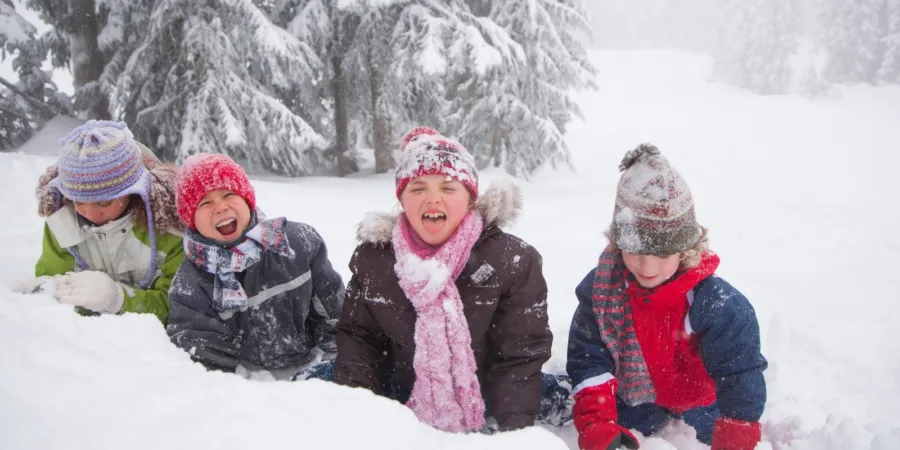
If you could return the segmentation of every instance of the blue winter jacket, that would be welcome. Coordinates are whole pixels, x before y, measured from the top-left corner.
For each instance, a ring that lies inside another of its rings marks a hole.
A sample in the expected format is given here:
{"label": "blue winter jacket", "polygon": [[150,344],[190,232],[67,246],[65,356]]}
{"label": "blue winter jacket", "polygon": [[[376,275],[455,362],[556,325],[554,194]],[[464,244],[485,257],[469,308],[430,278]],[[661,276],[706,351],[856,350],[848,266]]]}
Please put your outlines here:
{"label": "blue winter jacket", "polygon": [[[723,416],[750,422],[757,422],[763,413],[766,397],[766,387],[763,372],[767,367],[767,362],[760,352],[759,328],[754,310],[749,302],[740,292],[718,276],[712,275],[698,284],[694,289],[694,299],[689,309],[688,314],[691,330],[700,336],[701,356],[704,366],[715,383],[718,406]],[[569,335],[567,371],[574,387],[589,379],[606,374],[615,374],[614,362],[602,339],[592,306],[593,284],[596,269],[592,269],[575,290],[579,303],[572,320]]]}

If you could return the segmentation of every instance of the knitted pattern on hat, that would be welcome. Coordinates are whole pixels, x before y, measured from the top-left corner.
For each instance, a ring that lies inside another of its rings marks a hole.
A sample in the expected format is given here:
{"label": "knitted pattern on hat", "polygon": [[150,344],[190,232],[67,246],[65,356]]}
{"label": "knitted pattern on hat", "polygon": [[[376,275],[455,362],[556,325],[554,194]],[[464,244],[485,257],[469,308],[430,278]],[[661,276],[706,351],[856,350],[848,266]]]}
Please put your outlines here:
{"label": "knitted pattern on hat", "polygon": [[143,194],[149,187],[149,179],[138,148],[130,131],[124,123],[92,120],[73,130],[60,142],[62,149],[59,159],[59,173],[54,186],[64,197],[77,202],[91,202],[108,201],[130,194]]}
{"label": "knitted pattern on hat", "polygon": [[402,139],[400,156],[395,174],[396,188],[396,194],[398,198],[411,180],[417,177],[427,175],[443,175],[460,181],[470,193],[475,200],[478,196],[478,179],[474,160],[471,154],[459,143],[440,135],[436,130],[426,127],[417,127],[408,132]]}
{"label": "knitted pattern on hat", "polygon": [[700,228],[695,219],[693,198],[686,182],[661,154],[658,148],[650,144],[642,144],[625,154],[619,168],[623,172],[618,185],[610,237],[618,248],[629,253],[664,257],[680,253],[695,244],[700,239]]}
{"label": "knitted pattern on hat", "polygon": [[226,155],[218,154],[197,154],[188,157],[178,171],[175,182],[177,208],[179,217],[186,226],[191,229],[196,229],[194,225],[194,216],[199,203],[207,193],[220,189],[228,190],[242,197],[247,203],[251,211],[256,209],[255,193],[248,177],[242,167]]}
{"label": "knitted pattern on hat", "polygon": [[[131,195],[139,195],[144,202],[150,241],[151,258],[146,279],[140,283],[140,288],[147,289],[156,277],[157,253],[157,244],[150,198],[151,176],[143,164],[142,154],[126,124],[119,122],[91,120],[76,128],[60,141],[62,148],[57,166],[58,174],[47,186],[58,193],[55,208],[59,209],[62,205],[60,196],[76,202],[95,202],[108,201]],[[93,270],[74,248],[66,249],[74,257],[81,270]]]}

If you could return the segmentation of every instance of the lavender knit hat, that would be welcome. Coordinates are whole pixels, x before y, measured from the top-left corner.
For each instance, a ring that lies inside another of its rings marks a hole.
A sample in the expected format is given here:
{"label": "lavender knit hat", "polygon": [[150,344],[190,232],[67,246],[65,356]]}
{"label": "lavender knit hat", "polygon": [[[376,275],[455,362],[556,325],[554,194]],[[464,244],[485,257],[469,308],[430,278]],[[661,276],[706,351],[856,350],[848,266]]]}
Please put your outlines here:
{"label": "lavender knit hat", "polygon": [[[58,163],[59,175],[47,185],[57,191],[57,210],[61,207],[62,197],[79,202],[93,202],[108,201],[130,195],[139,195],[145,204],[151,251],[151,259],[147,278],[139,285],[143,289],[149,288],[155,278],[157,247],[150,198],[151,177],[143,164],[141,151],[127,126],[120,122],[91,120],[69,133],[60,143],[62,147]],[[87,263],[73,248],[68,249],[83,270],[91,270]]]}

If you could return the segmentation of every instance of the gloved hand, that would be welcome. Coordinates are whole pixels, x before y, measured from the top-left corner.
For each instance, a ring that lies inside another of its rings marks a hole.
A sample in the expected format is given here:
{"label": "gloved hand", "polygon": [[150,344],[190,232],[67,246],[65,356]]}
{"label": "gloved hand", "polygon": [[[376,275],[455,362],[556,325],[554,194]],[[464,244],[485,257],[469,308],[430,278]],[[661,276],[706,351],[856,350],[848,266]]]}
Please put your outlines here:
{"label": "gloved hand", "polygon": [[29,279],[21,282],[10,287],[14,292],[25,294],[30,294],[42,292],[41,287],[49,283],[53,283],[53,277],[49,276],[40,276],[40,277]]}
{"label": "gloved hand", "polygon": [[60,302],[84,308],[98,313],[117,313],[121,311],[124,301],[124,289],[108,275],[98,271],[84,271],[82,272],[72,272],[54,277],[53,280],[56,285],[56,297]]}
{"label": "gloved hand", "polygon": [[616,405],[615,391],[617,387],[617,380],[613,379],[605,383],[583,389],[576,394],[573,415],[576,429],[579,434],[578,444],[581,450],[614,450],[623,445],[630,449],[639,449],[639,443],[635,436],[627,429],[617,424],[618,416]]}
{"label": "gloved hand", "polygon": [[759,422],[748,422],[725,417],[719,417],[714,424],[711,450],[753,450],[761,439],[761,426]]}

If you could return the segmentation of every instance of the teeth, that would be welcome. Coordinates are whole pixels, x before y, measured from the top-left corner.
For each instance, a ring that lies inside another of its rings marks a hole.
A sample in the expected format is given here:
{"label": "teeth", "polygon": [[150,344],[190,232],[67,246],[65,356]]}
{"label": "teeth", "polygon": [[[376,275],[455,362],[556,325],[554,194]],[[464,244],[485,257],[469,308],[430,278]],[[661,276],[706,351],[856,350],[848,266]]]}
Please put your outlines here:
{"label": "teeth", "polygon": [[425,212],[424,217],[432,219],[444,219],[445,215],[442,213],[426,213]]}
{"label": "teeth", "polygon": [[234,217],[230,219],[228,219],[218,224],[217,227],[220,227],[228,225],[235,221]]}

